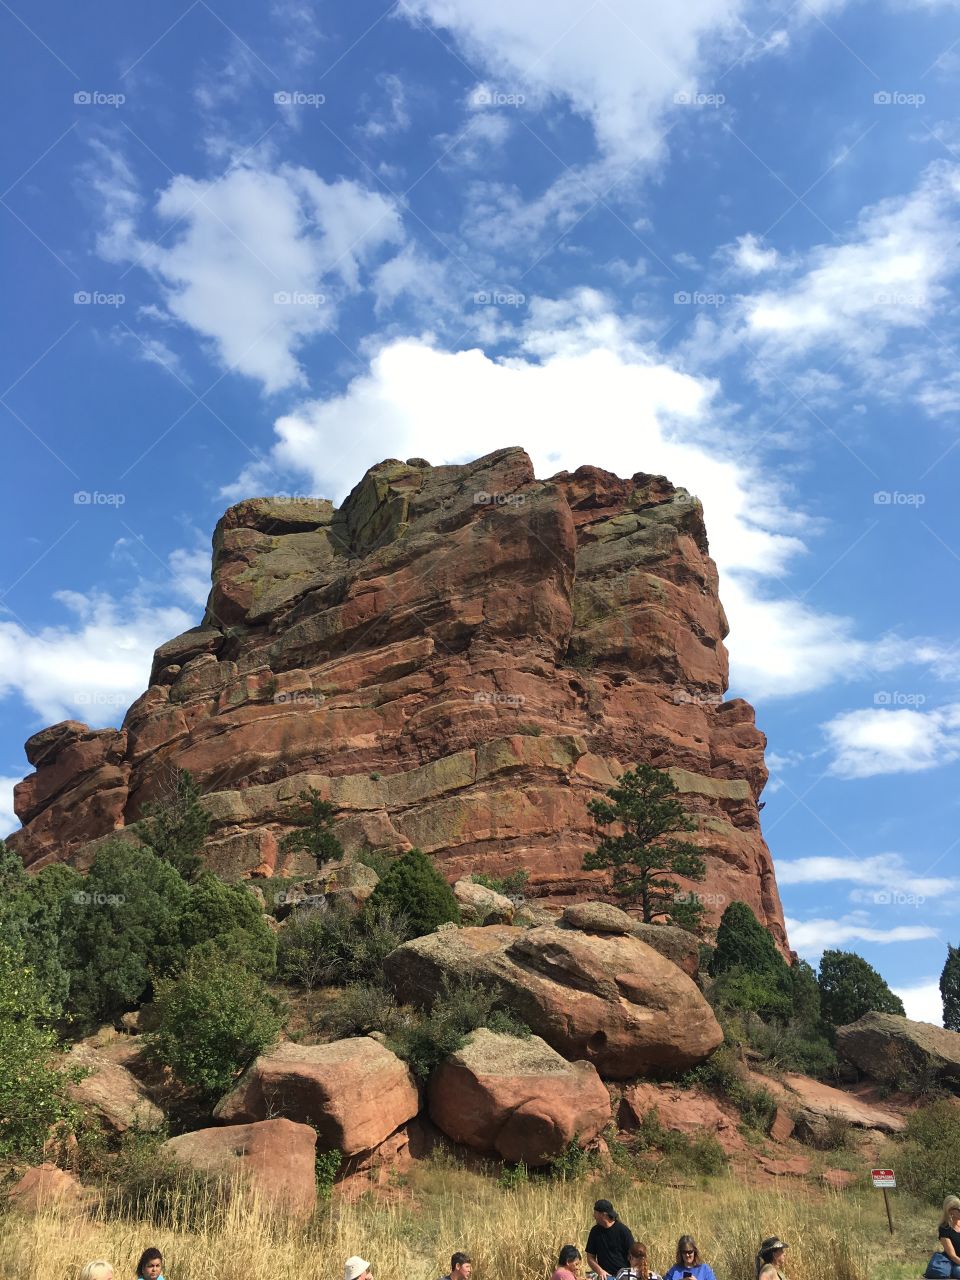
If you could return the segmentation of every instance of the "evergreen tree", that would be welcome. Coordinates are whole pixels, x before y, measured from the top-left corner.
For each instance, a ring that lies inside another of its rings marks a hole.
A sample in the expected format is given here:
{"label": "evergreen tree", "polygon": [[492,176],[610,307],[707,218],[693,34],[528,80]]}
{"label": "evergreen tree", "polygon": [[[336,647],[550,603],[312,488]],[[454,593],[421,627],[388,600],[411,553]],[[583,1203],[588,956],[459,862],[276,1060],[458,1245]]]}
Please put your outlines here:
{"label": "evergreen tree", "polygon": [[879,973],[858,954],[839,950],[829,950],[824,952],[821,958],[818,982],[820,988],[822,1013],[826,1021],[836,1027],[843,1026],[856,1021],[866,1013],[873,1011],[905,1016],[903,1003],[890,989]]}
{"label": "evergreen tree", "polygon": [[179,921],[179,936],[183,952],[203,946],[265,978],[272,977],[276,966],[277,940],[254,897],[243,885],[226,883],[210,872],[203,872],[195,883],[191,884]]}
{"label": "evergreen tree", "polygon": [[696,830],[695,823],[685,812],[677,797],[679,793],[669,775],[648,765],[626,771],[606,793],[608,798],[591,800],[586,807],[599,827],[622,824],[624,835],[604,835],[596,849],[584,856],[584,870],[611,870],[613,890],[626,901],[639,904],[644,922],[649,923],[664,916],[689,928],[698,926],[704,909],[695,895],[683,892],[672,876],[679,875],[697,882],[705,878],[705,863],[697,845],[674,838],[676,833]]}
{"label": "evergreen tree", "polygon": [[805,974],[795,976],[778,950],[770,932],[762,926],[749,906],[736,900],[729,904],[723,913],[717,933],[717,942],[710,963],[710,973],[717,980],[713,999],[727,1009],[753,1012],[764,1018],[774,1018],[784,1023],[794,1016],[795,1002],[809,1005],[809,992]]}
{"label": "evergreen tree", "polygon": [[281,840],[280,847],[283,852],[305,851],[316,859],[318,867],[329,861],[340,861],[344,853],[343,847],[334,830],[334,820],[338,809],[331,803],[322,799],[318,791],[312,787],[300,793],[300,800],[306,807],[307,812],[296,820],[301,824],[297,830],[287,833]]}
{"label": "evergreen tree", "polygon": [[940,988],[943,1004],[943,1024],[946,1029],[960,1032],[960,947],[948,946],[948,955],[940,979]]}
{"label": "evergreen tree", "polygon": [[210,818],[200,803],[200,792],[188,771],[174,769],[159,800],[144,806],[141,830],[142,838],[156,854],[170,863],[185,880],[192,880],[198,876],[203,865],[199,854],[209,829]]}
{"label": "evergreen tree", "polygon": [[448,922],[459,923],[460,916],[458,904],[450,887],[428,857],[419,849],[413,848],[396,859],[376,887],[368,902],[371,911],[384,906],[406,917],[412,938],[434,932],[441,924]]}

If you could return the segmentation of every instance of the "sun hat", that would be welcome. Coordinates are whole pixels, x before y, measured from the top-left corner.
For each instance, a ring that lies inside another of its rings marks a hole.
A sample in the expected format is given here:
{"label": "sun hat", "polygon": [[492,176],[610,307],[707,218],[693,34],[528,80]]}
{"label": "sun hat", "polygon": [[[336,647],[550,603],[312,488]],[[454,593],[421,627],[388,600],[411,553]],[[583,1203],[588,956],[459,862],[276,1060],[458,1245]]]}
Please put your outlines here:
{"label": "sun hat", "polygon": [[765,1239],[762,1243],[759,1251],[761,1255],[764,1255],[780,1249],[785,1249],[789,1247],[777,1236],[772,1236]]}
{"label": "sun hat", "polygon": [[347,1259],[344,1269],[344,1280],[357,1280],[369,1269],[370,1264],[358,1256],[353,1256]]}

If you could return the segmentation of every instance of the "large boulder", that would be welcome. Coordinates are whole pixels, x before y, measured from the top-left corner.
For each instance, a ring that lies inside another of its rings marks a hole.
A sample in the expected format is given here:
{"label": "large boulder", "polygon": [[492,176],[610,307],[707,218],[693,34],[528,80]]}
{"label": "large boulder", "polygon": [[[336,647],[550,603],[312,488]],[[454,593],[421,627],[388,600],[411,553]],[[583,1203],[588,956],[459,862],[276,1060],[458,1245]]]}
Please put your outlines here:
{"label": "large boulder", "polygon": [[[154,1131],[163,1127],[165,1120],[163,1112],[152,1100],[143,1085],[130,1070],[113,1056],[109,1045],[96,1048],[86,1042],[74,1046],[68,1057],[69,1065],[82,1067],[87,1073],[81,1080],[68,1086],[69,1096],[89,1113],[95,1114],[103,1126],[118,1134],[131,1129]],[[122,1045],[128,1059],[137,1059],[137,1046]]]}
{"label": "large boulder", "polygon": [[308,1216],[316,1206],[316,1131],[308,1125],[296,1123],[284,1118],[275,1118],[254,1123],[196,1130],[168,1140],[161,1149],[165,1154],[206,1174],[245,1181],[254,1192],[292,1214]]}
{"label": "large boulder", "polygon": [[461,911],[461,919],[468,924],[509,924],[512,920],[516,909],[514,903],[506,896],[468,879],[460,879],[453,885],[453,892]]}
{"label": "large boulder", "polygon": [[854,1023],[838,1029],[836,1039],[838,1054],[854,1065],[867,1077],[890,1085],[901,1086],[919,1079],[960,1091],[960,1034],[928,1023],[913,1021],[897,1015],[870,1012]]}
{"label": "large boulder", "polygon": [[584,1142],[596,1138],[610,1121],[610,1098],[594,1067],[588,1062],[568,1062],[537,1036],[521,1039],[482,1028],[471,1034],[461,1049],[445,1059],[432,1075],[428,1092],[430,1117],[440,1130],[455,1142],[531,1166],[543,1165],[560,1153],[575,1137]]}
{"label": "large boulder", "polygon": [[693,978],[697,977],[700,962],[699,943],[695,935],[679,927],[662,924],[648,924],[637,920],[616,906],[601,901],[588,901],[567,906],[563,912],[562,924],[584,932],[637,937],[671,960]]}
{"label": "large boulder", "polygon": [[27,1169],[23,1176],[7,1191],[10,1206],[33,1213],[56,1206],[59,1210],[68,1205],[79,1205],[85,1198],[84,1187],[70,1174],[49,1162]]}
{"label": "large boulder", "polygon": [[315,1128],[321,1149],[339,1149],[348,1158],[373,1150],[419,1112],[418,1088],[406,1064],[382,1044],[368,1036],[319,1045],[302,1045],[285,1041],[255,1060],[231,1091],[214,1108],[214,1118],[229,1125],[265,1120],[271,1116],[281,1116]]}
{"label": "large boulder", "polygon": [[505,925],[442,931],[404,944],[387,957],[384,972],[401,1001],[428,1005],[442,987],[444,979],[468,976],[499,991],[501,1002],[568,1060],[587,1059],[606,1078],[621,1079],[662,1070],[682,1070],[701,1063],[723,1040],[715,1015],[692,980],[670,961],[636,937],[592,935],[566,928],[544,926],[524,930]]}
{"label": "large boulder", "polygon": [[695,1089],[682,1089],[670,1084],[640,1082],[625,1089],[621,1100],[618,1117],[620,1127],[627,1130],[638,1127],[654,1111],[658,1122],[665,1128],[693,1138],[706,1134],[712,1134],[727,1154],[744,1151],[747,1145],[739,1130],[739,1117],[733,1108],[725,1107],[714,1098]]}
{"label": "large boulder", "polygon": [[905,1129],[906,1122],[903,1116],[869,1096],[865,1096],[861,1090],[853,1091],[842,1090],[802,1075],[786,1074],[783,1078],[788,1104],[804,1130],[815,1136],[825,1133],[829,1122],[834,1119],[856,1128],[876,1130],[886,1133],[899,1133]]}

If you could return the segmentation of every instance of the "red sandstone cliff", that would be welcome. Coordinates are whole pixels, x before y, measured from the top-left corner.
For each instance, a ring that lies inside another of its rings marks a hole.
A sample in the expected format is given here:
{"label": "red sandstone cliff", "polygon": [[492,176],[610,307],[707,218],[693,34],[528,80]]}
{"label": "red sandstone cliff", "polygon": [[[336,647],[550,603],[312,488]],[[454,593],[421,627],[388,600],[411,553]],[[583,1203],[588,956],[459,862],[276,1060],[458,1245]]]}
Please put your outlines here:
{"label": "red sandstone cliff", "polygon": [[34,772],[16,787],[15,805],[24,828],[9,839],[29,867],[64,858],[83,866],[93,854],[90,842],[133,822],[175,765],[193,773],[214,821],[206,859],[223,876],[310,873],[301,853],[278,862],[278,844],[303,787],[314,785],[341,808],[339,831],[346,847],[423,847],[449,876],[527,868],[534,893],[560,896],[598,889],[597,877],[579,869],[597,834],[584,806],[624,768],[641,761],[669,769],[698,825],[709,873],[701,887],[714,922],[727,899],[746,900],[783,945],[786,939],[772,861],[759,827],[757,799],[768,775],[752,708],[743,700],[722,701],[727,684],[726,627],[699,503],[661,477],[638,474],[628,480],[589,466],[539,482],[524,451],[507,448],[467,465],[431,467],[421,459],[385,462],[369,471],[338,510],[324,500],[251,499],[226,511],[214,534],[213,584],[203,624],[157,649],[149,688],[128,710],[121,729],[93,730],[73,720],[42,730],[25,744]]}

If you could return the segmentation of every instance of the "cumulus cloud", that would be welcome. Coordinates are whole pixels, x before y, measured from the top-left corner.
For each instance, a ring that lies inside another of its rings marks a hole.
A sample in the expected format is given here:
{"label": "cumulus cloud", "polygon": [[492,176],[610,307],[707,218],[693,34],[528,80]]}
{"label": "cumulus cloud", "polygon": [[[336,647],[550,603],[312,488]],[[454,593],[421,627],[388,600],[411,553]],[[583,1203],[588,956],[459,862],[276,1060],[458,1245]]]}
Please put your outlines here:
{"label": "cumulus cloud", "polygon": [[13,807],[13,788],[22,779],[18,776],[0,776],[0,838],[9,834],[20,826]]}
{"label": "cumulus cloud", "polygon": [[943,1026],[943,1006],[938,980],[929,980],[911,986],[894,988],[894,993],[902,999],[907,1017],[915,1021],[927,1022],[937,1026]]}
{"label": "cumulus cloud", "polygon": [[779,253],[774,247],[764,247],[755,235],[749,233],[740,237],[730,251],[730,257],[734,266],[748,275],[755,275],[771,270],[779,264]]}
{"label": "cumulus cloud", "polygon": [[893,853],[860,857],[813,856],[796,859],[778,859],[776,867],[778,883],[783,886],[845,882],[864,887],[853,891],[854,900],[884,905],[895,905],[906,900],[942,896],[951,892],[953,881],[945,877],[914,875],[901,855]]}
{"label": "cumulus cloud", "polygon": [[878,928],[858,912],[837,919],[815,918],[803,921],[789,918],[785,921],[790,944],[805,959],[817,959],[825,949],[844,948],[854,942],[866,942],[884,945],[933,939],[939,936],[935,929],[926,925],[906,925]]}
{"label": "cumulus cloud", "polygon": [[834,754],[830,766],[830,773],[845,779],[866,778],[882,774],[918,772],[950,763],[960,757],[960,702],[929,710],[876,708],[844,712],[822,725],[828,743]]}

